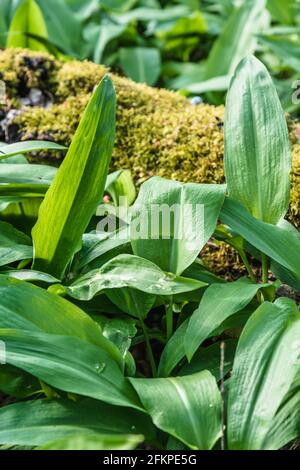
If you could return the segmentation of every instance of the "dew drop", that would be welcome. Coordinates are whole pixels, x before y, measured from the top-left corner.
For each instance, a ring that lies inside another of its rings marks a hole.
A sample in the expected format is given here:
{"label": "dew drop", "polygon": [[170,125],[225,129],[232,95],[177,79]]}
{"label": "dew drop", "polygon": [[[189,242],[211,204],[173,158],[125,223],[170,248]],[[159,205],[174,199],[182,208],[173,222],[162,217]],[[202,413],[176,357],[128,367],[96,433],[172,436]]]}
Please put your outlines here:
{"label": "dew drop", "polygon": [[95,368],[96,372],[100,374],[101,373],[103,372],[106,366],[106,364],[104,363],[97,363],[96,365],[95,363]]}

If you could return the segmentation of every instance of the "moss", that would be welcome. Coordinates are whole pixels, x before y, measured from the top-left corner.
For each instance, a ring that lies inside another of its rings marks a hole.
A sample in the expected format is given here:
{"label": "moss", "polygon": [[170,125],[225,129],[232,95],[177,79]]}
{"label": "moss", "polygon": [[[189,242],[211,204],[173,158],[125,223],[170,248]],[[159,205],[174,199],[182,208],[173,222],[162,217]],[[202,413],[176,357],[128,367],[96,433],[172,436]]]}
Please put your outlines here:
{"label": "moss", "polygon": [[241,277],[241,275],[246,276],[247,273],[237,252],[230,246],[223,243],[216,244],[212,243],[206,245],[201,252],[201,258],[207,268],[216,274],[223,277],[227,280],[232,280]]}
{"label": "moss", "polygon": [[[89,95],[83,95],[79,97],[71,97],[60,104],[53,104],[50,109],[39,107],[26,107],[14,120],[14,124],[16,124],[19,130],[19,137],[23,140],[48,140],[69,146],[78,124],[78,118],[82,113],[89,99]],[[62,153],[50,152],[39,152],[38,154],[32,155],[29,158],[31,162],[41,162],[56,165],[60,163],[62,157]]]}
{"label": "moss", "polygon": [[[224,181],[223,164],[223,124],[224,108],[202,104],[197,106],[192,105],[187,99],[171,91],[155,89],[142,84],[137,84],[125,78],[111,74],[117,93],[117,133],[111,169],[130,168],[138,185],[153,174],[184,181],[220,183]],[[53,104],[47,108],[37,107],[22,107],[20,114],[13,120],[18,129],[18,137],[25,139],[46,139],[69,145],[83,110],[94,87],[108,70],[104,67],[88,62],[71,61],[63,63],[56,60],[48,54],[17,49],[8,49],[0,53],[0,70],[7,87],[8,99],[15,100],[27,90],[34,87],[49,91],[53,96]],[[289,217],[296,226],[300,226],[300,129],[295,123],[290,122],[290,135],[293,148],[293,165],[291,202]],[[60,155],[49,155],[42,154],[31,158],[59,164]]]}
{"label": "moss", "polygon": [[290,221],[294,223],[294,224],[299,230],[300,226],[300,143],[296,143],[293,147],[293,163],[292,182],[292,186],[290,207],[288,217]]}
{"label": "moss", "polygon": [[57,74],[57,79],[56,100],[63,101],[69,97],[91,93],[96,83],[100,81],[104,74],[108,71],[104,66],[100,66],[88,61],[78,62],[80,61],[71,61],[61,64]]}
{"label": "moss", "polygon": [[26,95],[31,88],[38,88],[46,91],[50,93],[55,92],[57,84],[56,79],[56,75],[59,68],[58,62],[49,54],[19,49],[7,49],[0,53],[0,78],[5,82],[7,91],[9,98],[21,97]]}

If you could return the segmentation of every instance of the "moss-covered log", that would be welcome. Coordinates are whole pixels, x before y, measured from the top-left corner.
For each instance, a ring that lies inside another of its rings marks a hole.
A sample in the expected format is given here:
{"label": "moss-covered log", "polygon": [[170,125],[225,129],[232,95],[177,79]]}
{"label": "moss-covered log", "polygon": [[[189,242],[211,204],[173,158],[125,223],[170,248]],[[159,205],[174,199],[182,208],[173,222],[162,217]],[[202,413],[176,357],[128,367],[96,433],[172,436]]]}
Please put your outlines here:
{"label": "moss-covered log", "polygon": [[[153,174],[184,181],[221,183],[224,179],[223,166],[223,124],[224,108],[202,104],[195,106],[188,99],[171,91],[155,89],[142,84],[137,84],[123,77],[111,74],[117,93],[117,135],[113,156],[112,169],[130,168],[138,185]],[[0,53],[0,76],[6,85],[7,97],[0,110],[2,134],[1,140],[12,141],[20,139],[46,139],[69,145],[81,114],[95,85],[108,70],[104,67],[88,62],[71,61],[61,62],[44,53],[15,49],[8,49]],[[296,226],[300,227],[300,128],[296,123],[290,122],[290,135],[293,153],[292,196],[289,217]],[[49,162],[49,155],[38,155],[39,159]],[[51,160],[54,164],[60,161]]]}

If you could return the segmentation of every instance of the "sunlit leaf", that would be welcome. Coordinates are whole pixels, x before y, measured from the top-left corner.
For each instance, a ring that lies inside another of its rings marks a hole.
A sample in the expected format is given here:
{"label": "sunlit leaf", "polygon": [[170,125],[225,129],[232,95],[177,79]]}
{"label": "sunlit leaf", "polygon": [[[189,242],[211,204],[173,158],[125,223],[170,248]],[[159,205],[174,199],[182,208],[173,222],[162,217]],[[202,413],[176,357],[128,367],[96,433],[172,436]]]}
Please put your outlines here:
{"label": "sunlit leaf", "polygon": [[68,152],[51,185],[40,208],[38,220],[32,231],[34,246],[34,269],[40,270],[61,278],[74,253],[80,248],[82,235],[95,211],[103,192],[114,141],[115,129],[115,93],[111,80],[105,76],[94,93],[82,117]]}
{"label": "sunlit leaf", "polygon": [[47,38],[48,34],[46,24],[41,11],[35,0],[23,0],[17,9],[10,25],[6,46],[9,47],[19,47],[32,49],[35,50],[46,51],[48,50],[37,41],[28,37],[26,33],[35,33],[42,37]]}
{"label": "sunlit leaf", "polygon": [[164,431],[183,442],[193,449],[208,450],[212,448],[221,435],[221,396],[214,378],[207,370],[199,373],[182,377],[174,377],[154,379],[130,379],[140,398],[145,408],[150,414],[155,425]]}

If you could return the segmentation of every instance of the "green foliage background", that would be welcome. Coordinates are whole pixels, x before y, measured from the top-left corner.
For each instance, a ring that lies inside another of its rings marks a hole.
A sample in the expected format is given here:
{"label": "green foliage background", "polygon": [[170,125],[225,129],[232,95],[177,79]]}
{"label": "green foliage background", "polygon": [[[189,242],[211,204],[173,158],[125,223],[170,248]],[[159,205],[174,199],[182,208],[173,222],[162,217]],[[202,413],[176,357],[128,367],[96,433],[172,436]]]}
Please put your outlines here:
{"label": "green foliage background", "polygon": [[[300,3],[296,0],[218,0],[136,0],[118,1],[96,0],[35,0],[39,13],[35,7],[33,0],[2,0],[0,7],[0,45],[29,47],[38,50],[47,50],[58,57],[69,56],[81,59],[89,59],[96,63],[100,63],[128,76],[136,81],[182,91],[186,94],[199,95],[206,101],[216,104],[224,103],[224,91],[228,88],[231,75],[237,64],[245,55],[253,53],[263,61],[272,75],[284,107],[287,111],[298,112],[298,105],[291,102],[291,87],[300,72],[299,47]],[[23,19],[27,9],[30,20],[25,27]],[[18,16],[18,7],[23,9]]]}

